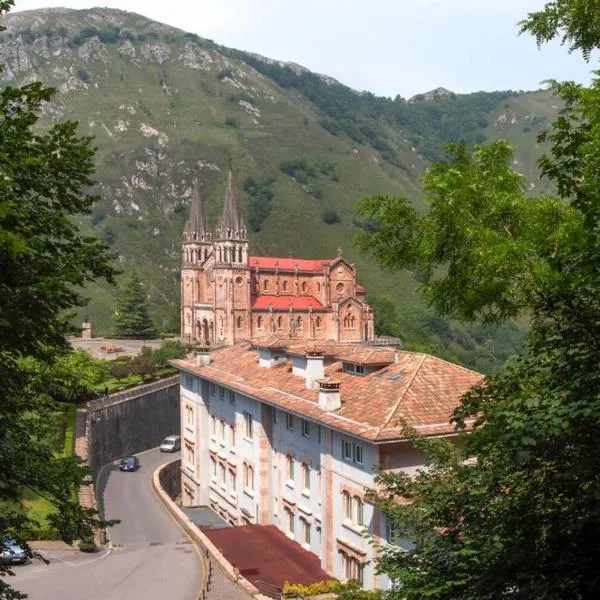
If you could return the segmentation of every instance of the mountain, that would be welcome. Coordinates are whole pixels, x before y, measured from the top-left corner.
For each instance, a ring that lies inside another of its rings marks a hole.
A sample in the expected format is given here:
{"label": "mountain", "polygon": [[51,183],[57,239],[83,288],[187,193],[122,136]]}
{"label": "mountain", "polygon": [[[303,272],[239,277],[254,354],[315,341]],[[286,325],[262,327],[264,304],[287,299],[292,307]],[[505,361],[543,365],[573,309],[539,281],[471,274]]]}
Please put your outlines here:
{"label": "mountain", "polygon": [[[8,29],[0,35],[0,85],[21,85],[38,79],[58,89],[55,100],[43,109],[44,125],[66,119],[79,120],[82,133],[94,136],[97,147],[97,193],[101,198],[90,217],[82,220],[81,227],[102,237],[113,247],[123,272],[135,265],[145,279],[153,316],[161,330],[178,327],[180,242],[196,176],[202,180],[209,222],[214,224],[221,209],[228,161],[233,163],[239,199],[251,225],[250,242],[253,253],[333,258],[339,245],[357,266],[360,279],[368,288],[386,329],[398,332],[409,346],[425,348],[483,371],[493,370],[522,343],[522,330],[511,324],[495,330],[466,326],[434,317],[423,308],[411,273],[386,274],[352,247],[351,241],[362,225],[355,219],[355,202],[362,196],[380,194],[406,195],[419,208],[425,207],[419,180],[430,161],[444,157],[444,142],[454,138],[476,143],[502,136],[519,143],[516,162],[538,187],[534,165],[540,150],[535,143],[535,135],[557,110],[548,93],[482,92],[462,96],[440,89],[410,100],[382,98],[354,90],[324,75],[315,74],[300,66],[233,49],[123,10],[99,8],[87,10],[47,9],[8,14],[2,20]],[[88,312],[96,332],[109,332],[117,289],[96,284],[85,292],[91,296]]]}

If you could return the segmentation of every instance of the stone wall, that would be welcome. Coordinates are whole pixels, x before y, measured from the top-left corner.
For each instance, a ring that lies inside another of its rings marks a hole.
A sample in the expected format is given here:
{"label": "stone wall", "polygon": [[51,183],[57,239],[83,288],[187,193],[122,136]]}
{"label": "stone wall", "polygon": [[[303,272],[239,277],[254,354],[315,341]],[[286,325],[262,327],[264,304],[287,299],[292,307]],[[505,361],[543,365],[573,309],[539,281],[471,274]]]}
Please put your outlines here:
{"label": "stone wall", "polygon": [[88,456],[89,466],[95,471],[104,464],[126,455],[143,451],[158,446],[167,435],[180,433],[179,374],[147,385],[142,385],[130,390],[90,401],[88,405]]}
{"label": "stone wall", "polygon": [[181,486],[181,459],[178,459],[166,465],[160,470],[159,477],[160,484],[162,488],[168,495],[171,500],[175,501],[180,494]]}

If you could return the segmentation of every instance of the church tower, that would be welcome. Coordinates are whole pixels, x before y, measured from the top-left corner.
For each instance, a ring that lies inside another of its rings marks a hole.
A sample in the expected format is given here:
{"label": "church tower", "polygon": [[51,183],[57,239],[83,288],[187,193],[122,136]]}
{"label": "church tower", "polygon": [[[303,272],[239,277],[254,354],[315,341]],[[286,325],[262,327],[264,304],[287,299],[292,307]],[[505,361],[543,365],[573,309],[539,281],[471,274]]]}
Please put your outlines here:
{"label": "church tower", "polygon": [[191,342],[210,343],[210,323],[213,319],[204,321],[205,316],[198,313],[198,306],[210,302],[211,296],[210,281],[205,275],[206,267],[211,261],[213,252],[212,237],[205,224],[203,201],[197,178],[194,182],[190,214],[184,229],[182,249],[181,288],[181,334],[184,341]]}
{"label": "church tower", "polygon": [[246,225],[241,214],[239,213],[235,196],[232,171],[230,167],[224,201],[223,213],[215,233],[213,274],[215,285],[215,333],[216,341],[232,344],[237,340],[247,338],[250,321],[250,271],[248,267],[248,245]]}

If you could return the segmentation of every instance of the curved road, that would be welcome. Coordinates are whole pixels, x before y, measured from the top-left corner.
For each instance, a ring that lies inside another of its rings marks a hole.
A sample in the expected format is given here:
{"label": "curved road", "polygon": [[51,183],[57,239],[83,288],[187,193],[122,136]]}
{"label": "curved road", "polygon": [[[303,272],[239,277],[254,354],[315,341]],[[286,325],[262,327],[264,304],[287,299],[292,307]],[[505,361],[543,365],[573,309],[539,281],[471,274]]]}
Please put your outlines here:
{"label": "curved road", "polygon": [[196,600],[201,582],[201,562],[193,546],[156,497],[151,487],[150,478],[157,466],[179,455],[165,455],[154,449],[139,455],[141,466],[136,473],[121,473],[115,465],[107,465],[108,475],[104,492],[105,514],[107,519],[121,519],[121,523],[112,528],[110,534],[113,547],[100,553],[89,555],[73,550],[40,551],[51,563],[46,565],[39,561],[20,567],[15,567],[16,577],[10,579],[11,586],[28,594],[31,600],[128,600],[139,598],[146,600]]}

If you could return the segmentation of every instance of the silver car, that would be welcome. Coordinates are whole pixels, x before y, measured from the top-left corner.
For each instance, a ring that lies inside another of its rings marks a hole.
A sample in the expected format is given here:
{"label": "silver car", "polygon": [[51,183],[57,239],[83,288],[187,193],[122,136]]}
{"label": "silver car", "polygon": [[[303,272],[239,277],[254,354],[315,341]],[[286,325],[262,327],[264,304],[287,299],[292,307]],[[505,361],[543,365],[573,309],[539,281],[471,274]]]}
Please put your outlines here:
{"label": "silver car", "polygon": [[22,564],[27,562],[28,558],[26,550],[16,541],[10,535],[6,534],[0,538],[0,562],[4,564],[13,564],[18,563]]}
{"label": "silver car", "polygon": [[181,446],[180,443],[180,436],[176,435],[167,436],[163,441],[160,446],[160,452],[175,452],[179,450]]}

